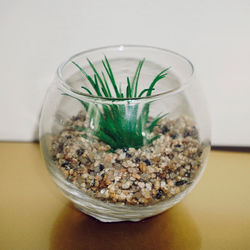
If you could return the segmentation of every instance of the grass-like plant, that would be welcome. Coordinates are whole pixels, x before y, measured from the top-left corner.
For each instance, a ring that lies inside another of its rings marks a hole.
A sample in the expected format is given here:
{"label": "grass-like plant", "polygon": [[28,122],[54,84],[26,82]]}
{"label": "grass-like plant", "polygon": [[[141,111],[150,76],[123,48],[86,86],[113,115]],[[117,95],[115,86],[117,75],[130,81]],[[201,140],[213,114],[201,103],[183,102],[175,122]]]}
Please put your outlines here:
{"label": "grass-like plant", "polygon": [[[98,72],[96,68],[91,61],[87,59],[93,73],[92,77],[81,67],[77,63],[73,61],[72,62],[82,73],[92,86],[93,90],[84,86],[80,87],[90,95],[109,98],[114,101],[112,104],[101,104],[86,102],[78,99],[86,109],[87,113],[88,126],[80,128],[80,126],[74,129],[87,132],[83,136],[94,136],[110,146],[112,150],[121,149],[126,149],[130,147],[139,148],[146,144],[150,144],[160,136],[158,135],[152,135],[152,131],[157,124],[166,114],[158,116],[150,121],[149,120],[149,112],[150,104],[148,101],[139,111],[139,104],[130,100],[132,98],[139,98],[145,96],[151,96],[155,86],[158,81],[166,77],[169,68],[164,69],[156,76],[147,89],[144,89],[138,94],[138,86],[141,70],[144,63],[145,59],[139,61],[137,68],[132,79],[127,76],[127,84],[126,91],[122,91],[121,87],[118,87],[109,62],[106,56],[102,62],[105,71]],[[126,104],[115,103],[114,99],[126,99]]]}

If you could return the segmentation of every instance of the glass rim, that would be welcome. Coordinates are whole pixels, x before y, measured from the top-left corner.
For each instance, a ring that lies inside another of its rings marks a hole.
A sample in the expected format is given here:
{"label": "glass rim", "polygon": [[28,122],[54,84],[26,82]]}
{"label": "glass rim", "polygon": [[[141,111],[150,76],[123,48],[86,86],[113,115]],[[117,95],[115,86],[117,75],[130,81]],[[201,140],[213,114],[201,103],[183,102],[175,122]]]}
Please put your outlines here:
{"label": "glass rim", "polygon": [[[171,50],[152,46],[144,45],[119,44],[121,45],[113,45],[100,47],[82,51],[71,56],[62,62],[57,69],[57,75],[61,89],[67,93],[76,97],[80,97],[79,99],[85,98],[97,100],[110,101],[131,101],[146,100],[157,99],[163,96],[176,94],[184,90],[187,86],[191,84],[190,80],[194,74],[194,67],[191,61],[184,56],[178,53]],[[168,53],[172,54],[182,59],[187,62],[191,69],[191,72],[182,83],[182,85],[178,87],[165,91],[155,94],[148,96],[138,97],[126,98],[108,97],[93,95],[76,90],[67,84],[62,75],[63,68],[71,61],[75,58],[79,56],[84,54],[98,51],[108,49],[117,49],[120,51],[124,50],[127,48],[140,48],[151,49]]]}

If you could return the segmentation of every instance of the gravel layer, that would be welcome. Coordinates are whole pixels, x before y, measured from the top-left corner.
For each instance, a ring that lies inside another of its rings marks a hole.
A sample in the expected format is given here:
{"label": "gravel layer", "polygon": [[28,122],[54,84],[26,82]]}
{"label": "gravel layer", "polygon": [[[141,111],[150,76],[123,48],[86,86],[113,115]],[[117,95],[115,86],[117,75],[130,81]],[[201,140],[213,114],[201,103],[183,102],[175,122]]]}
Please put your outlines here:
{"label": "gravel layer", "polygon": [[70,181],[85,193],[95,198],[114,203],[118,202],[131,205],[149,205],[170,198],[186,189],[192,182],[202,163],[201,159],[203,148],[200,142],[198,132],[192,121],[186,117],[181,117],[177,119],[171,120],[167,117],[161,120],[153,132],[162,135],[151,144],[138,149],[131,148],[127,149],[119,149],[114,152],[110,152],[110,147],[106,144],[95,139],[91,140],[84,136],[82,132],[74,130],[73,127],[84,127],[85,117],[83,113],[79,113],[70,120],[59,134],[53,137],[51,148],[52,159],[68,181]]}

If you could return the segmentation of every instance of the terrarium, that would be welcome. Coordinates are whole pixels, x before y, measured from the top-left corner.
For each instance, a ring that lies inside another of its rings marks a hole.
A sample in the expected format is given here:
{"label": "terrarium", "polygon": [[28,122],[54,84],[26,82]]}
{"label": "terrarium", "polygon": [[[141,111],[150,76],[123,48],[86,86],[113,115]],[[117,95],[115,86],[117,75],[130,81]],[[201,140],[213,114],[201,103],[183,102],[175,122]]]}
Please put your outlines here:
{"label": "terrarium", "polygon": [[82,52],[71,57],[60,65],[53,82],[47,93],[42,112],[40,126],[40,140],[41,148],[47,167],[55,182],[69,199],[83,212],[105,222],[129,220],[136,221],[158,214],[173,206],[183,198],[197,183],[205,167],[210,149],[210,128],[208,114],[200,87],[194,75],[194,68],[190,61],[178,54],[168,50],[145,46],[127,46],[123,45],[101,48]]}

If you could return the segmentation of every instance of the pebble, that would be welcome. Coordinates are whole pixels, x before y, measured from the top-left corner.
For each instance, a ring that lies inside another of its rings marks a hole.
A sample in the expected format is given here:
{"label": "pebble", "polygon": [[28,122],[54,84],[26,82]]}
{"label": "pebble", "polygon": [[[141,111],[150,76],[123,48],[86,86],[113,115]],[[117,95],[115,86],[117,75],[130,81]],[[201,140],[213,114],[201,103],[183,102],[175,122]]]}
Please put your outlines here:
{"label": "pebble", "polygon": [[145,189],[143,189],[142,192],[142,194],[146,199],[151,198],[151,195],[149,190]]}
{"label": "pebble", "polygon": [[160,184],[160,187],[163,188],[166,186],[166,183],[163,179]]}
{"label": "pebble", "polygon": [[139,166],[139,170],[140,169],[142,173],[146,173],[148,170],[147,166],[144,162],[140,162]]}
{"label": "pebble", "polygon": [[182,117],[172,120],[167,117],[161,120],[153,132],[161,133],[159,138],[152,143],[152,145],[147,145],[139,149],[132,148],[122,149],[118,149],[111,153],[110,146],[95,139],[90,140],[82,136],[82,132],[74,130],[71,127],[84,126],[85,115],[81,112],[65,123],[65,128],[58,134],[54,136],[51,147],[51,157],[62,172],[66,179],[79,187],[82,191],[95,198],[114,203],[120,202],[124,204],[135,205],[142,205],[146,206],[170,198],[185,189],[195,176],[202,163],[201,155],[203,151],[203,147],[200,142],[198,132],[190,118]]}
{"label": "pebble", "polygon": [[151,164],[151,162],[147,159],[143,161],[145,162],[147,166],[150,166]]}
{"label": "pebble", "polygon": [[162,199],[161,198],[164,193],[162,190],[158,190],[156,194],[156,198],[158,199]]}
{"label": "pebble", "polygon": [[187,181],[183,180],[178,181],[176,182],[176,186],[180,186],[184,185]]}
{"label": "pebble", "polygon": [[132,181],[127,181],[126,183],[122,184],[122,189],[129,189],[132,183],[130,182]]}
{"label": "pebble", "polygon": [[143,182],[139,182],[138,185],[142,190],[145,186],[145,183]]}

